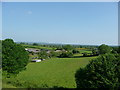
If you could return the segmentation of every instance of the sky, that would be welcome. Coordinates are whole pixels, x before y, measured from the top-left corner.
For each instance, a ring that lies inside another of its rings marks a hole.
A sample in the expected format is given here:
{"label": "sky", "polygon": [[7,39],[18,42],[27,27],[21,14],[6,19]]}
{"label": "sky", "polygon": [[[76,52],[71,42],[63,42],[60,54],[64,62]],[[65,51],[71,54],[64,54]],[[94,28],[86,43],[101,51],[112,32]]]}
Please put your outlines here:
{"label": "sky", "polygon": [[103,44],[112,45],[117,45],[118,43],[118,9],[117,2],[55,2],[15,2],[3,2],[2,5],[2,39],[10,38],[17,42],[39,42],[60,43],[73,44],[94,45],[99,45]]}

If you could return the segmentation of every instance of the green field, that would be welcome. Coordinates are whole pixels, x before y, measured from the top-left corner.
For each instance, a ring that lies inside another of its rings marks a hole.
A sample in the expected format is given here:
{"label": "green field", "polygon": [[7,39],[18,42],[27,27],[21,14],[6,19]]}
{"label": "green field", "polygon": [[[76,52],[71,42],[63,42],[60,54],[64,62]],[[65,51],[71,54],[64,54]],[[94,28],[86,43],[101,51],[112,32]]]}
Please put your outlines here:
{"label": "green field", "polygon": [[27,48],[32,48],[41,49],[45,49],[52,50],[56,48],[47,47],[39,46],[40,45],[36,46],[32,45],[20,44],[24,47]]}
{"label": "green field", "polygon": [[[24,71],[23,71],[15,78],[8,79],[4,80],[6,82],[3,82],[3,88],[16,87],[31,88],[29,87],[49,88],[57,87],[70,88],[74,88],[76,87],[75,78],[75,74],[76,70],[77,70],[81,67],[83,67],[87,65],[91,59],[95,58],[97,57],[83,57],[79,58],[53,58],[37,63],[30,63],[27,65],[27,69]],[[9,85],[8,83],[9,81]]]}
{"label": "green field", "polygon": [[91,50],[80,50],[79,49],[80,53],[86,53],[84,52],[91,53],[93,52]]}

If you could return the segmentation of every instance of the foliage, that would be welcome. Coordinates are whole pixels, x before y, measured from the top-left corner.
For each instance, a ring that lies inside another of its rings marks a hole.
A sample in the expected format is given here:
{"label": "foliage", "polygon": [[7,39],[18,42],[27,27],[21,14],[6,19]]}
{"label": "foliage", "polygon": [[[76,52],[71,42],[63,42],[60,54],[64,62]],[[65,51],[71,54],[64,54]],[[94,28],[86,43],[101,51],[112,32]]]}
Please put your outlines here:
{"label": "foliage", "polygon": [[22,46],[15,43],[14,42],[12,39],[6,39],[2,41],[2,70],[6,72],[7,73],[7,77],[10,77],[13,73],[15,75],[19,73],[21,71],[25,69],[25,67],[28,63],[29,58],[28,54]]}
{"label": "foliage", "polygon": [[2,67],[2,41],[0,39],[0,70]]}
{"label": "foliage", "polygon": [[73,49],[72,52],[73,54],[78,53],[79,53],[79,51],[75,49]]}
{"label": "foliage", "polygon": [[33,43],[34,46],[38,46],[38,44],[37,43]]}
{"label": "foliage", "polygon": [[65,52],[61,53],[59,57],[62,58],[69,58],[73,57],[73,53],[71,52]]}
{"label": "foliage", "polygon": [[114,55],[110,54],[104,54],[106,55],[102,55],[98,57],[98,58],[91,61],[85,68],[81,68],[76,72],[75,76],[76,80],[77,88],[116,88],[120,87],[120,57],[118,60]]}
{"label": "foliage", "polygon": [[64,45],[63,48],[64,50],[69,51],[73,49],[73,46],[69,45]]}
{"label": "foliage", "polygon": [[113,50],[112,51],[113,55],[114,54],[120,53],[120,46],[115,46],[117,47],[112,47]]}
{"label": "foliage", "polygon": [[112,52],[114,54],[118,54],[118,52],[117,51],[113,49]]}
{"label": "foliage", "polygon": [[112,49],[112,48],[107,45],[103,44],[99,46],[98,49],[100,54],[110,53]]}
{"label": "foliage", "polygon": [[92,49],[92,54],[95,56],[99,55],[98,50],[94,49]]}
{"label": "foliage", "polygon": [[46,51],[40,51],[38,55],[38,56],[40,59],[44,59],[48,58],[48,53],[47,55]]}
{"label": "foliage", "polygon": [[85,52],[83,54],[84,57],[88,56],[88,54],[89,53]]}
{"label": "foliage", "polygon": [[59,53],[52,51],[48,54],[50,58],[53,57],[57,57]]}
{"label": "foliage", "polygon": [[118,48],[118,53],[120,53],[120,45]]}

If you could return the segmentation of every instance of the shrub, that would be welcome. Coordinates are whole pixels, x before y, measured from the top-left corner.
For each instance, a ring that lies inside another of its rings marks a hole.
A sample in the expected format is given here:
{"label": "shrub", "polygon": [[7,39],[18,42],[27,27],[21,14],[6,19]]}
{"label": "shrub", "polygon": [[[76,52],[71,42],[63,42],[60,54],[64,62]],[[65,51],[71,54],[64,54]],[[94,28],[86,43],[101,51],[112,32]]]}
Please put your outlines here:
{"label": "shrub", "polygon": [[75,49],[73,49],[72,52],[73,54],[78,53],[79,53],[79,51]]}
{"label": "shrub", "polygon": [[114,55],[110,54],[104,54],[106,55],[102,55],[95,59],[90,62],[85,68],[81,68],[76,72],[75,76],[76,80],[77,88],[120,88],[120,58],[116,58]]}
{"label": "shrub", "polygon": [[46,51],[41,51],[41,53],[40,51],[38,55],[40,59],[44,59],[48,58],[48,55]]}
{"label": "shrub", "polygon": [[88,56],[88,54],[89,53],[85,52],[83,54],[84,57]]}
{"label": "shrub", "polygon": [[94,49],[92,49],[92,53],[94,57],[95,56],[99,55],[98,50]]}
{"label": "shrub", "polygon": [[52,50],[49,54],[48,53],[49,57],[57,57],[58,53],[53,51]]}
{"label": "shrub", "polygon": [[73,50],[73,46],[71,45],[65,45],[64,44],[63,49],[67,51]]}
{"label": "shrub", "polygon": [[73,53],[71,52],[63,52],[62,55],[61,53],[59,57],[62,58],[69,58],[73,57]]}

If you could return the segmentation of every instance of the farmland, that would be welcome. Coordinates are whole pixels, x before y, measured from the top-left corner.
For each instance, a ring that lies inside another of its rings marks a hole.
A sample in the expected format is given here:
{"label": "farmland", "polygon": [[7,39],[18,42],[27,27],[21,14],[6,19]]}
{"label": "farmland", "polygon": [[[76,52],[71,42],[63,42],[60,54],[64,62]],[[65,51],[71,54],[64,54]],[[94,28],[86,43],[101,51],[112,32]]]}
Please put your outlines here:
{"label": "farmland", "polygon": [[41,46],[35,46],[37,45],[33,46],[35,45],[30,45],[22,44],[23,47],[28,48],[32,48],[43,49],[47,49],[51,50],[55,48]]}
{"label": "farmland", "polygon": [[[110,69],[112,73],[113,69],[112,70],[111,65],[113,65],[119,64],[119,57],[119,51],[118,50],[108,46],[104,44],[100,45],[97,49],[95,46],[86,46],[81,48],[80,46],[68,45],[59,46],[43,45],[45,46],[39,45],[34,45],[36,44],[30,45],[24,45],[22,46],[17,44],[11,39],[7,39],[3,41],[3,63],[2,61],[3,69],[2,67],[3,72],[3,76],[2,80],[3,80],[2,84],[3,88],[74,88],[89,87],[93,86],[96,87],[103,87],[99,85],[101,84],[91,84],[91,82],[96,82],[96,78],[100,79],[99,78],[99,76],[94,76],[96,75],[100,75],[95,72],[100,73],[97,71],[101,70],[102,73]],[[103,77],[105,75],[105,80],[110,79],[103,73]],[[118,79],[119,77],[119,72],[115,72],[117,73],[118,77],[114,74]],[[108,85],[108,83],[104,82],[106,83],[101,85]],[[110,62],[108,60],[111,60],[111,64],[107,62]],[[118,70],[119,66],[117,68],[116,66],[116,71]],[[101,82],[98,79],[97,83]],[[92,85],[90,86],[85,86],[89,84]],[[35,61],[39,59],[39,62]],[[109,64],[106,66],[106,62]],[[105,64],[105,68],[102,66]],[[101,79],[103,83],[104,83],[103,79]],[[120,84],[119,83],[118,80],[116,83]],[[108,75],[109,75],[109,73],[105,73]],[[112,87],[117,87],[113,85]],[[5,45],[6,46],[8,47],[6,49]],[[103,57],[107,57],[108,58],[103,58]],[[112,61],[117,60],[114,62]],[[110,65],[111,66],[107,67],[109,65]],[[107,60],[103,60],[106,59],[108,59]],[[105,63],[102,63],[104,61]],[[84,66],[88,65],[87,66],[87,67]],[[91,80],[90,81],[90,82],[87,81]],[[92,79],[91,77],[92,74]],[[110,86],[111,88],[111,83]]]}
{"label": "farmland", "polygon": [[[4,79],[3,82],[4,80],[3,84],[3,88],[7,88],[11,87],[15,88],[15,87],[19,88],[23,87],[22,88],[38,87],[39,88],[53,88],[57,87],[70,88],[76,88],[75,78],[74,77],[76,70],[87,65],[91,59],[97,58],[95,57],[82,57],[80,58],[51,58],[41,62],[37,63],[30,63],[27,65],[27,69],[18,74],[18,76],[16,78]],[[77,57],[80,54],[76,54]]]}
{"label": "farmland", "polygon": [[[3,77],[3,88],[60,88],[58,87],[67,88],[76,88],[75,75],[76,71],[81,67],[82,68],[86,66],[89,62],[91,60],[97,57],[98,56],[83,56],[83,53],[88,53],[92,54],[92,50],[89,48],[76,48],[75,46],[69,45],[63,45],[62,47],[58,45],[59,46],[53,45],[36,45],[24,44],[20,44],[25,48],[23,49],[27,49],[27,51],[25,51],[29,53],[29,62],[27,66],[26,65],[26,70],[25,70],[21,72],[15,77],[13,76],[9,78],[5,78],[4,74]],[[37,63],[33,62],[30,60],[39,59],[43,60],[44,58],[41,59],[40,56],[44,55],[39,53],[44,52],[45,57],[48,57],[44,59],[46,60]],[[70,55],[73,57],[66,56],[58,57],[62,54],[69,55],[69,52],[73,53]],[[40,52],[35,52],[37,50]],[[51,55],[52,54],[51,58],[49,55]],[[28,50],[32,50],[32,52],[30,51]],[[57,55],[57,56],[54,55],[58,54]],[[74,54],[73,52],[74,50]],[[59,52],[56,52],[57,51]],[[36,57],[38,58],[35,58]]]}

